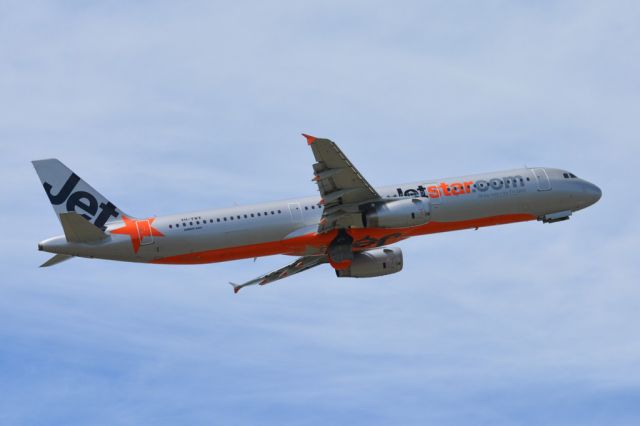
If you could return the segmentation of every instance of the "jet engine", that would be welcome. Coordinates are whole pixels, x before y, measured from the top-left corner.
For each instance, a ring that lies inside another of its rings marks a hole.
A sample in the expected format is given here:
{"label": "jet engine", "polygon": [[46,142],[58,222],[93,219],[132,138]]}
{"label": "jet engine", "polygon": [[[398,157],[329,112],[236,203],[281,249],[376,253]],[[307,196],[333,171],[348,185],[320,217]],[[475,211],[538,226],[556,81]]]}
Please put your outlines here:
{"label": "jet engine", "polygon": [[394,200],[377,206],[371,210],[363,213],[363,222],[365,227],[376,228],[400,228],[416,226],[424,224],[429,221],[429,205],[419,198],[410,199]]}
{"label": "jet engine", "polygon": [[396,273],[402,270],[403,266],[403,256],[400,248],[395,247],[391,248],[379,248],[361,252],[354,253],[353,261],[348,268],[340,270],[336,270],[337,277],[347,277],[364,278],[380,276]]}

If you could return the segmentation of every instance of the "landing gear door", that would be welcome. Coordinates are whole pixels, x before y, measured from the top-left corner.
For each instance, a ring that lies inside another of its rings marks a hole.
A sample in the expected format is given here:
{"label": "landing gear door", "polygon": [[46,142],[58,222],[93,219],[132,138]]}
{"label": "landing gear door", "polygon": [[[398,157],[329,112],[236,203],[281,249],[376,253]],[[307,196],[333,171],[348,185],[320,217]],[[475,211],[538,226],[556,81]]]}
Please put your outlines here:
{"label": "landing gear door", "polygon": [[541,168],[533,168],[533,172],[536,178],[538,185],[538,191],[546,191],[551,190],[551,186],[550,181],[545,169]]}

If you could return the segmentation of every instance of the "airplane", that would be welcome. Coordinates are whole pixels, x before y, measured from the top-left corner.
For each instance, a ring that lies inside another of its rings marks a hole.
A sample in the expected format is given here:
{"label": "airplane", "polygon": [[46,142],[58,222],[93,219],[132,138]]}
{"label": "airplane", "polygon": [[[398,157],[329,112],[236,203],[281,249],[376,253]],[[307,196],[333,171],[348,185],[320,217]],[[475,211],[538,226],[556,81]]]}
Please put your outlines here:
{"label": "airplane", "polygon": [[38,249],[55,255],[40,266],[47,267],[77,257],[160,264],[202,264],[282,254],[297,257],[291,264],[241,284],[230,283],[235,293],[247,286],[268,284],[323,264],[330,264],[338,277],[368,278],[397,273],[404,267],[402,250],[392,244],[416,236],[535,220],[545,223],[555,223],[569,219],[572,214],[596,203],[603,194],[598,187],[566,170],[542,167],[534,167],[431,180],[375,188],[362,176],[334,141],[303,134],[314,155],[313,178],[320,195],[266,203],[157,217],[135,218],[121,210],[57,159],[36,160],[32,162],[65,234],[39,242]]}

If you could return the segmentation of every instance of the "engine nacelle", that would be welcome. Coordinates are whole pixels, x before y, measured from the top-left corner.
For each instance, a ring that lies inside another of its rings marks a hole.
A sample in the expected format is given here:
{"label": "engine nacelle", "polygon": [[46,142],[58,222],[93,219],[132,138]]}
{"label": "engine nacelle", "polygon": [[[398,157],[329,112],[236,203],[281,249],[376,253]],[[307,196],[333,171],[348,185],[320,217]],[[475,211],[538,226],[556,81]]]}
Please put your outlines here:
{"label": "engine nacelle", "polygon": [[337,277],[347,277],[364,278],[381,276],[396,273],[402,270],[403,266],[403,256],[400,248],[395,247],[391,248],[380,248],[362,252],[354,253],[354,258],[349,268],[341,270],[336,270]]}
{"label": "engine nacelle", "polygon": [[429,221],[429,207],[427,203],[422,200],[417,198],[406,199],[390,201],[380,205],[374,209],[363,214],[363,220],[365,227],[376,228],[400,228],[416,226],[424,224]]}

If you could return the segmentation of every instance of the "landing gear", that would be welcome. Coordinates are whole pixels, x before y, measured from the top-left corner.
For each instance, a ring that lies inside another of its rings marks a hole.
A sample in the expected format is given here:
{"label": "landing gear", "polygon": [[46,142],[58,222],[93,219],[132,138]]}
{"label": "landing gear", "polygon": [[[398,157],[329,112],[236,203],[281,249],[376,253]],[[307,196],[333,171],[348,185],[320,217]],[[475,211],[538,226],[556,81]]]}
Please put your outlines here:
{"label": "landing gear", "polygon": [[349,266],[353,260],[354,256],[352,247],[353,239],[346,231],[345,229],[340,229],[336,237],[329,246],[328,251],[330,262],[334,268],[339,269],[345,268]]}

